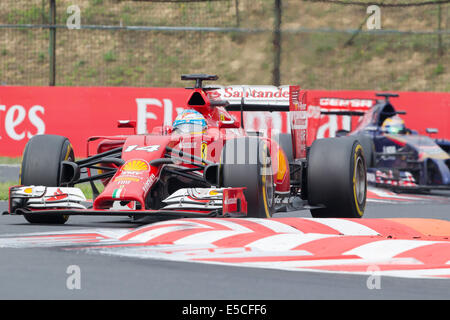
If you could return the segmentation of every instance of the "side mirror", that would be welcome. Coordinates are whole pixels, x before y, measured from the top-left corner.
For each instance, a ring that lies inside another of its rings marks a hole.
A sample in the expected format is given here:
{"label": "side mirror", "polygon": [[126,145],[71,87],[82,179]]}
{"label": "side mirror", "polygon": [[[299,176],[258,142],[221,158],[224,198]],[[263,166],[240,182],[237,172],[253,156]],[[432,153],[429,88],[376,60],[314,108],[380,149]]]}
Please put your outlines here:
{"label": "side mirror", "polygon": [[136,133],[137,121],[135,120],[119,120],[118,123],[117,127],[120,128],[133,128],[133,131],[135,135]]}
{"label": "side mirror", "polygon": [[235,120],[224,121],[220,120],[218,125],[220,129],[221,128],[238,128],[240,127],[240,123],[239,122]]}
{"label": "side mirror", "polygon": [[335,134],[337,136],[335,137],[340,137],[347,136],[350,132],[350,131],[343,129],[339,129],[341,130],[337,130]]}
{"label": "side mirror", "polygon": [[164,125],[162,128],[163,133],[166,135],[170,135],[173,131],[173,127],[169,125]]}
{"label": "side mirror", "polygon": [[137,122],[134,120],[118,120],[117,127],[120,128],[136,128]]}
{"label": "side mirror", "polygon": [[426,133],[431,134],[436,134],[440,131],[436,128],[426,128]]}

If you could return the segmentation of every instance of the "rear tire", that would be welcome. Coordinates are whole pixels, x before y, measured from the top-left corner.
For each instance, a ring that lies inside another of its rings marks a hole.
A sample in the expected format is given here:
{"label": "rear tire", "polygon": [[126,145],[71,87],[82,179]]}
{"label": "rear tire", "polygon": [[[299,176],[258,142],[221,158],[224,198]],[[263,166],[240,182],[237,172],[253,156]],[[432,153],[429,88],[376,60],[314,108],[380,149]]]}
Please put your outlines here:
{"label": "rear tire", "polygon": [[[66,160],[71,161],[75,160],[73,149],[69,140],[65,137],[54,135],[38,135],[31,138],[27,144],[24,151],[20,176],[20,185],[40,185],[50,187],[58,187],[60,179],[60,166],[62,161]],[[38,214],[24,214],[25,219],[31,223],[60,224],[64,224],[68,219],[68,215],[49,215],[36,213]]]}
{"label": "rear tire", "polygon": [[275,210],[273,174],[269,151],[266,142],[257,138],[245,137],[235,139],[227,140],[222,150],[221,161],[221,185],[224,187],[245,187],[244,193],[247,203],[247,217],[270,218]]}
{"label": "rear tire", "polygon": [[353,137],[318,139],[313,143],[309,152],[307,175],[308,201],[310,205],[317,206],[324,206],[324,208],[312,209],[310,210],[313,217],[357,218],[363,217],[366,201],[367,186],[366,169],[366,163],[362,145]]}
{"label": "rear tire", "polygon": [[277,142],[284,152],[289,163],[290,163],[294,162],[294,158],[292,140],[292,136],[289,132],[288,134],[281,133],[275,136],[275,141]]}
{"label": "rear tire", "polygon": [[375,147],[373,141],[371,137],[366,135],[356,135],[358,136],[354,136],[359,142],[362,145],[366,162],[366,168],[370,168],[375,167],[375,160],[376,162],[375,155]]}

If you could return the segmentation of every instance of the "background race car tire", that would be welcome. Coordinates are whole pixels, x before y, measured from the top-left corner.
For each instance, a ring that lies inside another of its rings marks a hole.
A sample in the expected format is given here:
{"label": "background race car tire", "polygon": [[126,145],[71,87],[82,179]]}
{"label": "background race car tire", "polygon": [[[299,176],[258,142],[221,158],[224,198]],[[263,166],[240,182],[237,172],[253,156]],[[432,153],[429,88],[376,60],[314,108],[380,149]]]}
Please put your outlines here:
{"label": "background race car tire", "polygon": [[293,148],[292,141],[292,137],[290,133],[286,134],[282,133],[275,135],[274,140],[280,145],[283,150],[289,163],[292,163],[294,160]]}
{"label": "background race car tire", "polygon": [[335,134],[336,137],[341,137],[346,136],[350,133],[349,131],[344,129],[339,129],[341,130],[337,130]]}
{"label": "background race car tire", "polygon": [[308,159],[307,177],[308,199],[309,204],[313,206],[324,206],[324,208],[312,209],[310,210],[313,217],[362,218],[365,209],[367,188],[366,167],[362,145],[354,137],[341,137],[337,138],[318,139],[314,141],[310,149]]}
{"label": "background race car tire", "polygon": [[376,161],[375,157],[376,155],[375,150],[375,146],[371,137],[366,135],[357,135],[352,137],[355,137],[359,141],[363,148],[365,158],[366,162],[366,167],[368,168],[375,167],[375,161]]}
{"label": "background race car tire", "polygon": [[[20,175],[20,185],[41,185],[49,187],[55,187],[59,186],[60,165],[62,161],[67,160],[72,161],[75,159],[73,149],[69,140],[64,137],[56,135],[38,135],[31,138],[27,144],[24,151]],[[63,224],[68,220],[68,216],[62,215],[28,214],[24,214],[25,219],[31,223]]]}
{"label": "background race car tire", "polygon": [[266,142],[257,138],[247,137],[227,140],[222,150],[221,159],[221,185],[224,187],[245,187],[244,193],[247,203],[247,217],[270,218],[275,210],[273,174],[268,147]]}

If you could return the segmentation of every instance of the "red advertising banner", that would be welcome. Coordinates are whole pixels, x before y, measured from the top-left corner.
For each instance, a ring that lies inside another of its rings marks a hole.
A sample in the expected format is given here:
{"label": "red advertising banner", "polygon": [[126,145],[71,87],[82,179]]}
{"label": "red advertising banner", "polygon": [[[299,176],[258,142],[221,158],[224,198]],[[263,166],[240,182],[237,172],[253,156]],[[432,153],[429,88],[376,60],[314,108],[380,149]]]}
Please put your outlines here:
{"label": "red advertising banner", "polygon": [[176,114],[176,110],[181,107],[187,97],[188,91],[184,89],[171,89],[123,88],[108,88],[88,87],[84,88],[66,87],[0,87],[0,156],[20,156],[29,138],[36,134],[56,134],[68,137],[73,144],[77,157],[84,157],[86,153],[86,141],[90,136],[103,135],[132,134],[134,129],[117,128],[117,120],[137,120],[137,129],[139,133],[145,133],[147,128],[151,128],[164,122],[171,123]]}
{"label": "red advertising banner", "polygon": [[[35,134],[56,134],[68,137],[72,143],[77,157],[86,157],[86,141],[90,136],[105,135],[132,134],[134,129],[116,127],[118,120],[137,120],[137,133],[151,132],[152,128],[164,124],[171,124],[179,111],[183,109],[189,91],[182,88],[60,87],[5,87],[0,87],[0,156],[21,156],[26,143]],[[450,93],[404,92],[398,92],[401,97],[390,99],[396,108],[408,112],[403,117],[408,127],[425,135],[425,129],[431,127],[440,130],[436,137],[450,139],[449,121],[450,117]],[[309,142],[318,137],[334,136],[337,129],[350,129],[356,120],[349,116],[319,115],[320,108],[338,109],[343,108],[359,110],[370,107],[375,95],[375,91],[328,91],[308,90],[308,116],[321,122],[315,135],[307,137]],[[273,127],[286,133],[289,128],[287,113],[253,113],[249,112],[244,115],[245,128],[251,130],[263,130]],[[283,89],[268,86],[252,91],[250,98],[259,98],[264,99],[274,97],[279,100],[288,99]],[[233,90],[228,87],[224,89],[224,98],[234,98]],[[274,94],[267,94],[271,89]]]}

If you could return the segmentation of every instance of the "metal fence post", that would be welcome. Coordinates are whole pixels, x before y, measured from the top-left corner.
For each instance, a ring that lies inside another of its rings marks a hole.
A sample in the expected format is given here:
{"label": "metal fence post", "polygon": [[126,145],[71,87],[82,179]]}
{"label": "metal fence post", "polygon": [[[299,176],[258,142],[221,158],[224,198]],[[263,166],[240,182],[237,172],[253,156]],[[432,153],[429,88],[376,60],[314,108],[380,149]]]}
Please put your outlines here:
{"label": "metal fence post", "polygon": [[273,63],[272,80],[274,86],[280,86],[281,79],[280,75],[281,53],[281,24],[282,14],[281,10],[282,0],[275,0],[274,7],[274,22],[273,41],[274,59]]}
{"label": "metal fence post", "polygon": [[441,4],[438,4],[438,33],[439,31],[438,38],[438,56],[441,57],[443,56],[444,52],[442,40],[442,8]]}
{"label": "metal fence post", "polygon": [[47,24],[46,6],[45,3],[48,1],[44,0],[42,0],[41,7],[42,5],[41,11],[42,25]]}
{"label": "metal fence post", "polygon": [[49,64],[50,66],[49,83],[50,86],[56,86],[56,26],[55,28],[56,22],[56,0],[50,0],[50,26],[49,30],[50,34],[49,41]]}
{"label": "metal fence post", "polygon": [[240,27],[240,22],[239,5],[239,0],[235,0],[235,6],[236,22],[236,27]]}

